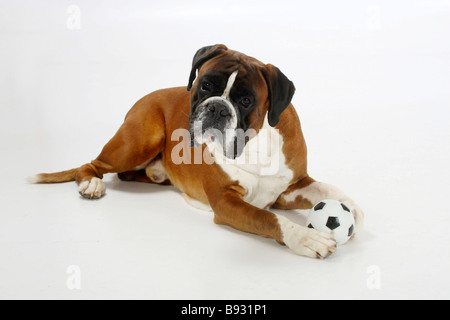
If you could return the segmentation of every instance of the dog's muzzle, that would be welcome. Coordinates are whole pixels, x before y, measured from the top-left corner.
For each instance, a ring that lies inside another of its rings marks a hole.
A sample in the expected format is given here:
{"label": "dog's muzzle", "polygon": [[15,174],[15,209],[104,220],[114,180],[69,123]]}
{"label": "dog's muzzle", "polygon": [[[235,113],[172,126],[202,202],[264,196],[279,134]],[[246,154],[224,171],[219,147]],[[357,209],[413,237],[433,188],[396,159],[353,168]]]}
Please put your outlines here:
{"label": "dog's muzzle", "polygon": [[205,140],[221,138],[217,135],[220,133],[222,138],[228,130],[235,130],[237,127],[237,113],[232,103],[222,97],[211,97],[202,102],[198,107],[199,111],[192,121],[191,124],[191,146],[195,146],[198,144],[202,144]]}
{"label": "dog's muzzle", "polygon": [[221,97],[211,97],[204,101],[201,107],[205,110],[203,115],[204,119],[208,122],[212,122],[212,127],[215,127],[220,130],[220,124],[224,122],[224,129],[226,125],[229,128],[235,128],[234,122],[236,122],[236,112],[232,104],[227,100]]}

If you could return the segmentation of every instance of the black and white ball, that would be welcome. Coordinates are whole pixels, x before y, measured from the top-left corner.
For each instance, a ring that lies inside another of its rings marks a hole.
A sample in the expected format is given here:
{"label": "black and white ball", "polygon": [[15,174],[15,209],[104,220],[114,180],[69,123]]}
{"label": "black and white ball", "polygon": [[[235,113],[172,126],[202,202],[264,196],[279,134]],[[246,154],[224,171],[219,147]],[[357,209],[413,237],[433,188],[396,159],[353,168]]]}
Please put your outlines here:
{"label": "black and white ball", "polygon": [[311,210],[307,218],[307,224],[308,228],[313,228],[319,231],[332,234],[338,245],[343,245],[348,241],[353,234],[355,222],[353,215],[348,207],[343,203],[336,200],[326,199],[328,200],[323,200],[316,204]]}

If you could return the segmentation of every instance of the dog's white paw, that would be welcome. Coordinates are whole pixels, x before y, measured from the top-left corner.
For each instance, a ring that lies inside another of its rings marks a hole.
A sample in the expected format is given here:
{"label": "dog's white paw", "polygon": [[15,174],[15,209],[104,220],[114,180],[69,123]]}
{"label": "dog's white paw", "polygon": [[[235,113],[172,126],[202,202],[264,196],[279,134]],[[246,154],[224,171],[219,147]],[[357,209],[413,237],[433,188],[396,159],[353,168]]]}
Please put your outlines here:
{"label": "dog's white paw", "polygon": [[146,166],[145,171],[148,178],[155,183],[159,184],[164,182],[165,181],[169,178],[166,172],[161,159],[160,158],[155,160],[154,160],[149,164]]}
{"label": "dog's white paw", "polygon": [[294,223],[288,219],[282,216],[278,216],[278,219],[282,234],[283,241],[286,245],[297,254],[304,256],[323,259],[336,251],[336,240],[329,234],[312,229],[304,227]]}
{"label": "dog's white paw", "polygon": [[89,199],[98,199],[102,197],[106,192],[106,187],[104,183],[100,178],[95,177],[90,180],[88,180],[82,181],[79,185],[79,192],[82,197]]}

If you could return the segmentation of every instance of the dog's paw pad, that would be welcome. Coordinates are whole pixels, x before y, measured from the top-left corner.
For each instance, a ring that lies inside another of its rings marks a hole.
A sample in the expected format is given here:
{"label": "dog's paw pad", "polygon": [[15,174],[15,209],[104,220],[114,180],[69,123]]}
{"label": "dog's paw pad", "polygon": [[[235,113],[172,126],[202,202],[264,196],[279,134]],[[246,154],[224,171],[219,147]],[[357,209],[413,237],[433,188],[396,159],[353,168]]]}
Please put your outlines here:
{"label": "dog's paw pad", "polygon": [[91,180],[87,181],[89,180],[82,181],[79,185],[79,192],[82,197],[89,199],[98,199],[102,197],[106,192],[106,187],[104,183],[101,179],[95,177],[91,179]]}

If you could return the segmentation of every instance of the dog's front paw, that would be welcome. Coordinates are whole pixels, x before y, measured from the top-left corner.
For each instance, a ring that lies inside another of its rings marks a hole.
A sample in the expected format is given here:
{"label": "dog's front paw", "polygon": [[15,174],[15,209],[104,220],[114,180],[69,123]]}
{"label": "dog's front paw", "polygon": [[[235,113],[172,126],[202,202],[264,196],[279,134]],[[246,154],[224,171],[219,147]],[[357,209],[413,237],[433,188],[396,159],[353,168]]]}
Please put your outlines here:
{"label": "dog's front paw", "polygon": [[79,192],[82,197],[89,199],[98,199],[102,197],[106,192],[106,187],[104,183],[100,178],[94,177],[89,180],[82,181],[79,185]]}
{"label": "dog's front paw", "polygon": [[282,235],[283,242],[292,250],[297,254],[304,256],[323,259],[336,251],[336,240],[332,238],[332,235],[304,227],[294,223],[288,219],[279,215],[278,219]]}

